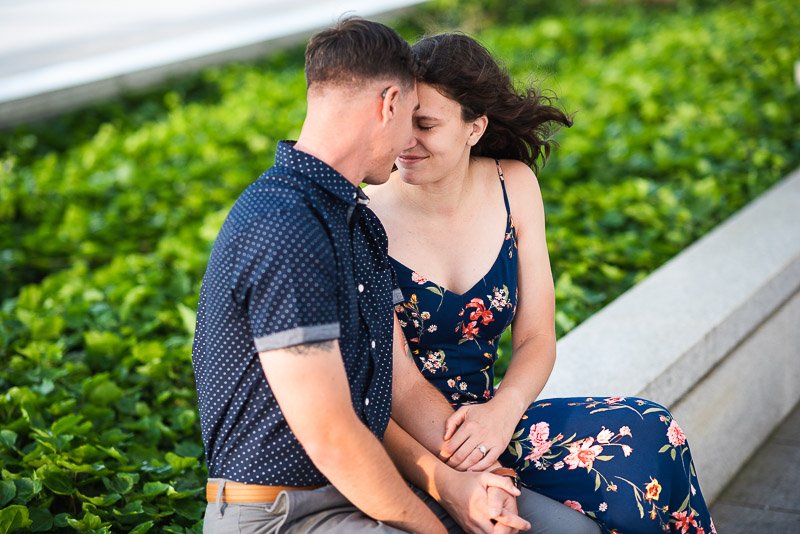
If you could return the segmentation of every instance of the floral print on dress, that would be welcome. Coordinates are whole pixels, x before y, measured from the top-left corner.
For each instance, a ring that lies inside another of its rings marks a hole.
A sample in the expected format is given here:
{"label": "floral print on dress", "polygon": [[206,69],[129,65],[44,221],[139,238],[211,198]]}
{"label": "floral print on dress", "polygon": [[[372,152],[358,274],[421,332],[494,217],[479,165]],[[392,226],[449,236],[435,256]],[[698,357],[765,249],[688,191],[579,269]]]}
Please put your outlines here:
{"label": "floral print on dress", "polygon": [[[700,489],[686,436],[670,412],[662,406],[644,399],[617,396],[547,399],[535,401],[523,415],[500,462],[516,469],[523,485],[594,519],[605,533],[714,533],[715,529]],[[483,278],[464,294],[459,295],[432,281],[425,275],[391,258],[403,293],[409,299],[394,308],[415,362],[423,375],[456,406],[489,401],[494,394],[494,367],[500,335],[512,323],[519,298],[517,279],[517,240],[500,171],[508,222],[501,249],[493,265]]]}

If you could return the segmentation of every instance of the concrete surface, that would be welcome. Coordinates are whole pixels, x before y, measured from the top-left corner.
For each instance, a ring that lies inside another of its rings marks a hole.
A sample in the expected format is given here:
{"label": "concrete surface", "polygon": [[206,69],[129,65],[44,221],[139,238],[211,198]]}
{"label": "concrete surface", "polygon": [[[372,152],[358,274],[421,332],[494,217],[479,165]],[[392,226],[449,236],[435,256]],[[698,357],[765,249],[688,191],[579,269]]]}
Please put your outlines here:
{"label": "concrete surface", "polygon": [[296,0],[292,2],[277,0],[142,0],[136,2],[119,2],[104,0],[3,0],[0,4],[0,128],[44,118],[127,91],[148,87],[178,75],[192,72],[206,66],[259,57],[279,47],[301,42],[311,33],[334,22],[345,13],[380,19],[400,9],[417,4],[423,0]]}
{"label": "concrete surface", "polygon": [[[585,395],[643,396],[671,407],[690,439],[704,494],[712,502],[773,429],[800,400],[800,180],[800,171],[796,171],[642,281],[559,341],[557,366],[541,397]],[[726,440],[735,440],[735,446],[725,446]]]}

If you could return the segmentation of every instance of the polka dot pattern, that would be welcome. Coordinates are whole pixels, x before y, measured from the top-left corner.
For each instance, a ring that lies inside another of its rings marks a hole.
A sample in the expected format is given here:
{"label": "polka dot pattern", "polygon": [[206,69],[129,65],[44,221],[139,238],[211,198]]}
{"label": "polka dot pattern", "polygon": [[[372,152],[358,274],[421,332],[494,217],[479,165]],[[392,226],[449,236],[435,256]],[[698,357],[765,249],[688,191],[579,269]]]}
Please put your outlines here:
{"label": "polka dot pattern", "polygon": [[287,425],[261,369],[257,352],[338,338],[355,412],[377,437],[382,438],[391,410],[392,305],[403,299],[387,259],[388,242],[382,225],[367,206],[368,198],[335,170],[316,158],[294,149],[291,142],[280,142],[277,149],[276,164],[243,192],[230,212],[216,240],[202,284],[192,356],[198,397],[202,434],[210,476],[255,484],[301,486],[327,483]]}

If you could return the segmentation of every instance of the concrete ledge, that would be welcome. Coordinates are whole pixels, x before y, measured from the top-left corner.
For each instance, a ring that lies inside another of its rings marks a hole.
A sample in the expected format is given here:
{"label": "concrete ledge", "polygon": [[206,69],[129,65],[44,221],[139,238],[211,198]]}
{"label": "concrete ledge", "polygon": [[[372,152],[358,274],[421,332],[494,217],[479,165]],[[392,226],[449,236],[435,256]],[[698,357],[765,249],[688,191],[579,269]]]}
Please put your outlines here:
{"label": "concrete ledge", "polygon": [[[191,5],[183,12],[167,9],[163,20],[142,19],[131,22],[138,30],[129,30],[117,20],[114,29],[123,35],[118,41],[102,33],[103,25],[110,22],[95,21],[86,25],[87,36],[82,40],[63,41],[67,51],[58,50],[59,40],[50,44],[46,54],[65,56],[54,62],[4,74],[0,78],[0,128],[46,118],[83,105],[164,82],[172,77],[193,72],[205,67],[240,60],[252,60],[272,51],[303,42],[311,33],[332,24],[344,14],[384,19],[424,0],[308,0],[263,2],[260,6],[255,0],[236,0],[227,12],[224,3],[207,2],[199,8],[209,10],[202,15],[193,14]],[[121,17],[144,17],[148,13],[132,14],[124,6],[105,8],[84,0],[73,7],[88,10],[119,9],[106,14]],[[25,49],[16,53],[15,63],[20,63],[25,56]],[[32,59],[43,55],[42,51],[30,51]],[[92,48],[87,55],[81,48]],[[84,15],[91,18],[94,13],[88,12]],[[4,30],[13,33],[13,27]],[[93,34],[98,42],[92,43]]]}
{"label": "concrete ledge", "polygon": [[[800,171],[796,171],[560,340],[557,366],[541,397],[585,395],[619,395],[647,397],[671,407],[690,437],[706,497],[712,501],[740,466],[800,398],[800,321],[798,314],[800,287]],[[721,441],[736,439],[736,454],[718,450]]]}

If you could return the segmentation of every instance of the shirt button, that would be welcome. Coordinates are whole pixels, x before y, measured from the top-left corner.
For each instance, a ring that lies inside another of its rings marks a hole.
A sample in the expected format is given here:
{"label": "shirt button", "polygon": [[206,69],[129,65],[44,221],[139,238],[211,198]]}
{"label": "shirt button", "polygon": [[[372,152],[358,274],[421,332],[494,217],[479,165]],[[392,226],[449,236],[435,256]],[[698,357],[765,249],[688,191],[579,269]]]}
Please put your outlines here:
{"label": "shirt button", "polygon": [[364,399],[366,400],[364,401],[366,406],[370,405],[369,404],[369,399],[368,397]]}
{"label": "shirt button", "polygon": [[376,348],[376,343],[373,339],[371,342],[371,348],[374,349]]}
{"label": "shirt button", "polygon": [[364,290],[365,289],[363,284],[359,284],[357,288],[359,293],[362,293]]}

